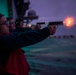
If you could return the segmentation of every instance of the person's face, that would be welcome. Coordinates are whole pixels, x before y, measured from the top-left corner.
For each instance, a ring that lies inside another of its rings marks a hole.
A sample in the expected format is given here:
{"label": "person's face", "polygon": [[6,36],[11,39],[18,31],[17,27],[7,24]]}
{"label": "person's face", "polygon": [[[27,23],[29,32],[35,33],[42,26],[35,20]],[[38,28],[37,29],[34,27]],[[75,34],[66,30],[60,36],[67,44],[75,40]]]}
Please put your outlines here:
{"label": "person's face", "polygon": [[3,15],[0,19],[0,33],[6,34],[9,33],[9,29],[6,17],[4,16]]}
{"label": "person's face", "polygon": [[15,23],[13,19],[12,18],[9,22],[10,29],[15,29]]}
{"label": "person's face", "polygon": [[23,28],[23,24],[24,25],[22,21],[21,21],[19,25],[22,29]]}

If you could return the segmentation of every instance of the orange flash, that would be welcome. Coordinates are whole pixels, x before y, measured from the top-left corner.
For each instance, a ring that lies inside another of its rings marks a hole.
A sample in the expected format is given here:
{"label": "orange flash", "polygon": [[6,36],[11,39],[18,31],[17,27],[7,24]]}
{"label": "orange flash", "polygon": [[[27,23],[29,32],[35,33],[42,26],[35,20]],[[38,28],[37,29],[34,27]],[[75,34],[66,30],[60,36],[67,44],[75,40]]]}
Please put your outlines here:
{"label": "orange flash", "polygon": [[64,19],[63,24],[68,28],[72,28],[70,27],[74,26],[74,21],[75,23],[74,17],[68,17]]}

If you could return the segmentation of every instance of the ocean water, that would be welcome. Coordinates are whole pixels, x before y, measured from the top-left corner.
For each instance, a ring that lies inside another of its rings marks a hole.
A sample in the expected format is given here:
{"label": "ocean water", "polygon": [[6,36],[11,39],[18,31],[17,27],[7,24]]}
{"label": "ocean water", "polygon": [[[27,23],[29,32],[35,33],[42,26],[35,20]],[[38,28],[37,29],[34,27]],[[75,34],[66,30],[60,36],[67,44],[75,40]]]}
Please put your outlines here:
{"label": "ocean water", "polygon": [[24,52],[25,50],[25,55],[30,66],[30,70],[29,75],[76,75],[76,38],[59,38],[61,39],[57,38],[48,38],[36,44],[29,46],[23,48]]}

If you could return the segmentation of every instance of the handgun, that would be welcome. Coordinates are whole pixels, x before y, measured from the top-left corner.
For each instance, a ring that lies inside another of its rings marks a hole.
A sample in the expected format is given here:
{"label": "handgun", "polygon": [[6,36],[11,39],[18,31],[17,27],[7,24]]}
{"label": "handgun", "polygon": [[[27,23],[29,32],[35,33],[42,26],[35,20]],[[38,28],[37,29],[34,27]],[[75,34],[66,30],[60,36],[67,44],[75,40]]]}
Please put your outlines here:
{"label": "handgun", "polygon": [[53,22],[49,22],[48,25],[63,25],[63,21],[55,21]]}
{"label": "handgun", "polygon": [[46,23],[44,22],[38,22],[35,24],[39,24],[42,25]]}

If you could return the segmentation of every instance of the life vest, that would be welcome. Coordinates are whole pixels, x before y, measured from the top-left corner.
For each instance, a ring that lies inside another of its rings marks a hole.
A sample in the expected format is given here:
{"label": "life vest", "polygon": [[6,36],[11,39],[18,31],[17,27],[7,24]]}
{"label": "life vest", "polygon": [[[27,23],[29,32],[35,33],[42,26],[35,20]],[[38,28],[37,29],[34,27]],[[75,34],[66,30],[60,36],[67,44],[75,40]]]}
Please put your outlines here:
{"label": "life vest", "polygon": [[[23,53],[21,48],[20,48],[16,50],[12,50],[10,54],[9,55],[8,59],[7,59],[5,67],[2,67],[1,63],[0,66],[0,73],[4,74],[5,73],[16,75],[28,75],[28,73],[30,69],[27,61],[25,57],[24,53]],[[0,34],[0,36],[1,36],[1,35]]]}

